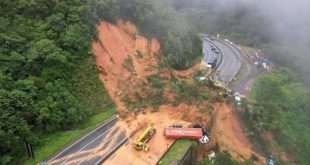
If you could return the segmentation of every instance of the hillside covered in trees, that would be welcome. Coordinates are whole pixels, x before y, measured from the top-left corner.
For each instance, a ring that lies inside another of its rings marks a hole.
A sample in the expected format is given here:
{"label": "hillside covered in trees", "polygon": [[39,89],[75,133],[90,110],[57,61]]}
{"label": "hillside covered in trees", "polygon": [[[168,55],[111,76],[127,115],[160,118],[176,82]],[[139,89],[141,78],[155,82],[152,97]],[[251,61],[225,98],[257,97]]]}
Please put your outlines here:
{"label": "hillside covered in trees", "polygon": [[[236,43],[261,49],[275,62],[298,72],[298,75],[284,68],[274,73],[265,75],[259,78],[254,87],[252,98],[258,101],[248,107],[244,116],[250,120],[246,121],[251,129],[250,134],[257,135],[265,131],[270,131],[274,132],[279,144],[280,148],[295,156],[297,164],[306,164],[309,160],[309,110],[309,89],[299,82],[301,79],[309,82],[308,56],[304,56],[309,52],[308,46],[309,41],[301,37],[291,36],[286,40],[276,35],[272,21],[255,6],[238,3],[220,3],[210,0],[94,0],[53,0],[49,1],[41,0],[18,0],[14,1],[4,0],[0,2],[0,152],[0,164],[16,164],[20,158],[26,155],[23,142],[27,141],[37,147],[46,142],[43,137],[51,136],[62,130],[73,130],[92,115],[105,111],[114,105],[98,78],[96,65],[92,57],[91,46],[92,41],[97,39],[96,26],[101,19],[114,23],[118,18],[133,22],[145,36],[157,38],[160,42],[163,59],[168,66],[178,70],[187,69],[200,59],[202,45],[196,33],[200,32],[211,34],[220,33],[223,37],[231,39]],[[297,31],[304,31],[303,26],[298,27],[298,22],[292,26]]]}
{"label": "hillside covered in trees", "polygon": [[13,164],[22,156],[26,154],[23,144],[24,140],[36,146],[40,146],[44,141],[41,137],[49,136],[58,131],[72,129],[92,115],[114,106],[98,77],[96,68],[91,50],[91,43],[96,37],[96,24],[102,19],[113,22],[120,18],[135,22],[146,36],[158,38],[161,42],[162,52],[168,64],[175,69],[186,69],[195,63],[201,54],[201,42],[198,37],[170,5],[167,5],[168,1],[120,0],[96,0],[90,1],[84,0],[46,1],[38,0],[30,1],[20,0],[14,1],[0,1],[0,137],[0,153],[1,157],[0,164]]}

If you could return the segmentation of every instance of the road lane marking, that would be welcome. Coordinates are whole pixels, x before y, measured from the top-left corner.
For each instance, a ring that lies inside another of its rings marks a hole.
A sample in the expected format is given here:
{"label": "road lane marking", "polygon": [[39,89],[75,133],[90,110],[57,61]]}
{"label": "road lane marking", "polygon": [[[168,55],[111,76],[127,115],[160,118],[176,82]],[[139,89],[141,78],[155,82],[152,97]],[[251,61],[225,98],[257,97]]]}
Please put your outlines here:
{"label": "road lane marking", "polygon": [[110,150],[106,155],[107,156],[105,156],[96,162],[95,165],[97,165],[103,161],[105,159],[113,152],[114,152],[115,149],[119,147],[121,146],[119,145],[122,145],[128,138],[125,136],[123,140],[114,147],[112,147],[114,148]]}
{"label": "road lane marking", "polygon": [[[94,150],[93,152],[87,155],[85,159],[80,161],[77,165],[79,165],[83,162],[90,156],[95,153],[94,152]],[[114,136],[111,136],[108,140],[101,144],[100,145],[104,144],[103,145],[102,148],[107,142],[111,141]],[[100,149],[99,148],[99,150],[100,150]]]}
{"label": "road lane marking", "polygon": [[[98,136],[94,139],[85,145],[77,151],[74,153],[77,153],[84,149],[85,148],[90,144],[94,142],[96,140],[104,135],[110,131],[113,127],[110,127],[109,129],[102,134]],[[63,165],[65,163],[75,155],[72,154],[68,157],[70,158],[65,159],[65,161],[60,164]]]}
{"label": "road lane marking", "polygon": [[101,128],[109,123],[113,120],[116,119],[116,116],[114,116],[112,117],[106,121],[100,126],[86,135],[84,136],[80,139],[74,143],[72,144],[64,150],[63,151],[59,153],[51,159],[47,162],[49,162],[53,160],[60,155],[66,151],[74,145],[78,143],[82,140],[84,139],[89,135]]}

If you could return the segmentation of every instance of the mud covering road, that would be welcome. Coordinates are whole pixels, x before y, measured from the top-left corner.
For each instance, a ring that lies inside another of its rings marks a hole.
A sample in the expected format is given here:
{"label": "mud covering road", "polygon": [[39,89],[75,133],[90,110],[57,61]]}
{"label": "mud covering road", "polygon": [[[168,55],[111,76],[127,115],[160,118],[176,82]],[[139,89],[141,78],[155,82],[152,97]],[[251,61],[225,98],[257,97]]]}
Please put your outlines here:
{"label": "mud covering road", "polygon": [[118,120],[115,116],[104,123],[96,129],[80,139],[59,153],[47,162],[50,165],[65,165],[69,164],[82,165],[90,165],[90,164],[94,165],[100,163],[102,160],[110,155],[112,150],[122,144],[122,143],[126,137],[126,130],[122,129],[118,126],[116,124]]}

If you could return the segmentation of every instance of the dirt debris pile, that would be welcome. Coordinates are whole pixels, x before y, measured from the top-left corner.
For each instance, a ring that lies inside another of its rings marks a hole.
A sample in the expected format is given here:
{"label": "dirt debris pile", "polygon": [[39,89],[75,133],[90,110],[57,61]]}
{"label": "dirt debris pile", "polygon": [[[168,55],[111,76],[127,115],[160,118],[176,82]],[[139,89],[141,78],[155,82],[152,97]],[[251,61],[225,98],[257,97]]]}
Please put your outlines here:
{"label": "dirt debris pile", "polygon": [[[205,146],[203,146],[204,150],[208,150],[210,146],[219,145],[220,150],[228,150],[236,160],[242,161],[250,158],[253,153],[261,160],[263,160],[254,150],[242,130],[237,116],[232,110],[232,106],[228,104],[220,107],[218,102],[214,105],[207,100],[202,100],[193,103],[175,102],[178,94],[172,90],[172,84],[177,85],[178,82],[173,82],[179,76],[184,78],[193,83],[193,79],[190,75],[199,70],[199,64],[185,71],[174,71],[163,67],[160,55],[160,44],[155,38],[149,39],[142,36],[134,24],[118,20],[116,25],[103,21],[97,26],[98,36],[98,40],[93,42],[93,52],[96,59],[98,68],[100,72],[100,77],[111,97],[115,102],[121,114],[126,114],[126,118],[119,123],[120,127],[125,128],[128,134],[129,140],[114,153],[104,164],[121,164],[133,162],[136,164],[155,164],[168,148],[172,144],[173,140],[164,138],[163,133],[164,128],[172,124],[181,123],[185,125],[199,123],[205,125],[209,123],[211,114],[214,120],[211,130],[211,142]],[[144,130],[142,129],[151,123],[155,124],[158,131],[149,143],[151,150],[147,153],[135,151],[131,146],[136,137]],[[154,114],[151,106],[145,106],[136,111],[129,111],[129,106],[124,100],[124,98],[129,99],[130,103],[139,102],[143,102],[148,98],[152,98],[153,100],[162,99],[166,100],[165,103],[158,103],[156,112]],[[209,95],[216,93],[207,89]],[[165,80],[166,84],[160,82]]]}
{"label": "dirt debris pile", "polygon": [[125,22],[121,20],[118,20],[116,25],[106,22],[102,22],[97,26],[98,36],[98,40],[92,43],[93,51],[100,73],[101,71],[100,77],[108,91],[110,96],[112,97],[120,109],[125,109],[125,107],[121,100],[121,98],[124,93],[129,93],[135,90],[134,88],[138,82],[140,82],[147,75],[158,73],[158,69],[157,68],[159,60],[160,46],[159,42],[155,39],[148,39],[140,35],[135,25],[129,22]]}
{"label": "dirt debris pile", "polygon": [[242,162],[243,161],[251,159],[252,155],[257,157],[259,160],[255,163],[260,164],[264,164],[265,158],[261,156],[257,153],[244,133],[242,129],[243,127],[239,118],[233,110],[231,105],[225,104],[217,104],[215,107],[214,116],[212,117],[211,128],[211,133],[212,137],[210,142],[207,146],[218,146],[220,151],[226,150],[230,152],[230,153],[234,159]]}

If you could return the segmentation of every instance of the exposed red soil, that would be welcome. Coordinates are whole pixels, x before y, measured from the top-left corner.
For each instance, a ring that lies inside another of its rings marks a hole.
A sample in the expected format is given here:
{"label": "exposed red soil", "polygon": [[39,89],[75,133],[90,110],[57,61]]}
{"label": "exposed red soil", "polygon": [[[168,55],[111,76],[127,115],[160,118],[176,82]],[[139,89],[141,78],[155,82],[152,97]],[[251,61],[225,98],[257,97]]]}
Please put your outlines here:
{"label": "exposed red soil", "polygon": [[212,123],[211,133],[212,137],[210,142],[207,146],[213,146],[218,145],[221,151],[226,150],[230,152],[233,158],[239,161],[244,161],[251,158],[252,154],[256,155],[260,160],[255,164],[263,164],[266,162],[265,158],[259,155],[255,150],[251,144],[249,140],[245,135],[242,129],[244,127],[239,123],[241,123],[239,118],[235,112],[233,111],[232,106],[225,104],[217,104],[215,107],[214,117]]}
{"label": "exposed red soil", "polygon": [[[290,160],[288,154],[284,152],[280,151],[279,151],[277,143],[274,139],[275,139],[275,138],[272,132],[268,131],[264,131],[262,134],[262,138],[263,136],[268,142],[269,145],[270,143],[270,147],[272,155],[273,155],[285,161],[289,162]],[[295,164],[296,163],[290,162],[291,164]]]}
{"label": "exposed red soil", "polygon": [[184,77],[196,72],[197,71],[202,67],[202,64],[203,63],[199,62],[197,64],[192,67],[189,68],[185,70],[176,70],[174,71],[176,75],[182,76]]}
{"label": "exposed red soil", "polygon": [[[126,109],[125,105],[121,101],[121,94],[125,91],[131,91],[134,83],[146,76],[158,72],[157,66],[159,58],[158,55],[160,51],[160,43],[155,39],[149,40],[139,34],[138,30],[132,23],[119,20],[116,26],[106,22],[102,22],[97,26],[98,34],[98,41],[93,42],[93,52],[98,66],[101,73],[100,77],[109,93],[117,105],[121,110]],[[142,57],[138,57],[138,52],[141,52]]]}
{"label": "exposed red soil", "polygon": [[[160,105],[157,112],[153,113],[149,111],[153,108],[149,107],[138,111],[129,112],[125,104],[122,99],[126,96],[134,100],[134,94],[137,92],[145,98],[148,94],[143,94],[143,90],[151,88],[145,77],[152,74],[159,74],[165,80],[169,80],[171,74],[168,69],[157,67],[161,61],[160,54],[160,43],[155,39],[148,39],[142,36],[133,23],[118,20],[116,25],[105,22],[101,22],[97,27],[98,33],[98,41],[93,42],[93,51],[100,73],[100,77],[104,84],[109,94],[116,104],[121,114],[128,114],[127,118],[118,123],[128,132],[129,141],[113,154],[104,164],[142,164],[155,164],[158,160],[165,152],[168,146],[172,144],[173,140],[166,140],[162,134],[163,128],[175,123],[182,123],[186,124],[195,123],[200,123],[206,125],[210,119],[209,112],[206,110],[210,103],[206,101],[189,105],[182,103],[176,106],[169,105]],[[216,143],[220,145],[221,150],[229,150],[234,158],[241,161],[250,157],[252,153],[255,153],[253,148],[243,133],[237,117],[228,105],[223,106],[215,105],[215,125],[211,132],[212,140],[209,146]],[[157,128],[157,132],[150,142],[150,152],[136,151],[131,147],[132,143],[149,123],[154,123]],[[199,69],[199,63],[196,66],[184,71],[173,71],[174,74],[181,76],[187,76],[193,73]],[[176,96],[169,88],[165,86],[163,96],[168,100],[174,100]]]}
{"label": "exposed red soil", "polygon": [[[150,164],[156,164],[160,158],[167,150],[174,141],[175,140],[169,139],[165,139],[163,135],[164,128],[170,125],[175,124],[182,124],[185,128],[192,123],[197,123],[197,118],[201,117],[202,123],[206,124],[209,120],[209,116],[207,115],[202,116],[202,112],[198,112],[198,109],[185,104],[181,104],[175,107],[171,105],[164,105],[160,106],[158,111],[152,113],[150,108],[147,109],[145,113],[131,114],[126,119],[121,122],[123,126],[127,129],[129,139],[127,143],[114,153],[104,164],[120,164],[127,165],[133,164],[137,165]],[[148,144],[150,145],[150,151],[146,152],[142,151],[136,151],[132,146],[134,141],[143,131],[147,126],[152,123],[155,125],[157,131]],[[184,117],[185,113],[189,114],[188,117]]]}

